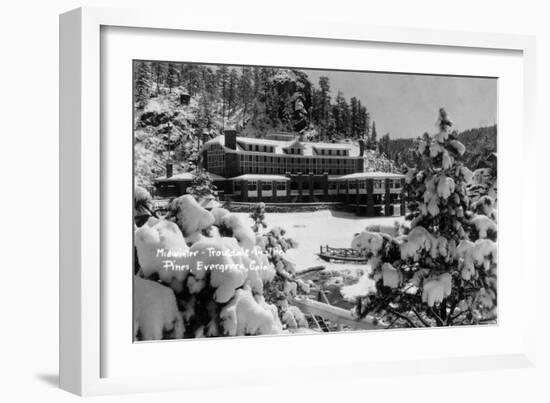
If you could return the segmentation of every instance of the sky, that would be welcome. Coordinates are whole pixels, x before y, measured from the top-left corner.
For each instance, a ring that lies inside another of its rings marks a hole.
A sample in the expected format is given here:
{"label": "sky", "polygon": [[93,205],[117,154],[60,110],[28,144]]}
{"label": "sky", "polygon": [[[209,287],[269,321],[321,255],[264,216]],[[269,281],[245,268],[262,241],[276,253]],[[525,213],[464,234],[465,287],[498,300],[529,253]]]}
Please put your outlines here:
{"label": "sky", "polygon": [[370,111],[371,121],[375,120],[378,137],[390,132],[390,138],[414,138],[426,132],[431,134],[435,133],[439,107],[444,107],[453,122],[453,129],[461,131],[466,129],[492,125],[497,122],[497,78],[487,78],[381,73],[310,70],[303,70],[317,86],[320,75],[329,77],[332,98],[341,90],[347,100],[354,96]]}

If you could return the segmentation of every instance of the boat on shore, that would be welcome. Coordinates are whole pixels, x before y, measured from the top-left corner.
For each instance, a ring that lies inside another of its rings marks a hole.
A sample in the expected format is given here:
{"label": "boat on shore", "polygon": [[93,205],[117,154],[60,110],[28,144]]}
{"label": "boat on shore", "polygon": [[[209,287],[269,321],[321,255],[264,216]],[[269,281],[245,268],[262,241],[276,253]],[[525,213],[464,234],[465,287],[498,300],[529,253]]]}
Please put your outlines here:
{"label": "boat on shore", "polygon": [[318,255],[320,258],[328,262],[333,261],[337,261],[359,263],[367,263],[368,259],[365,255],[351,248],[336,248],[325,245],[326,246],[321,245]]}

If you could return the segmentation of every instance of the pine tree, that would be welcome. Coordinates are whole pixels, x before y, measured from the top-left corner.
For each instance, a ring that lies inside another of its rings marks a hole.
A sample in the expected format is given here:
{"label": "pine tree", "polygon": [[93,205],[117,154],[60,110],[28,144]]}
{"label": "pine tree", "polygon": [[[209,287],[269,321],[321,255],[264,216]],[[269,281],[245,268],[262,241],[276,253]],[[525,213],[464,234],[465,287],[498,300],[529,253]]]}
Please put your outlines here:
{"label": "pine tree", "polygon": [[229,78],[229,70],[227,66],[222,65],[217,71],[216,75],[217,85],[219,89],[222,100],[222,114],[223,126],[225,126],[225,122],[227,102],[227,90]]}
{"label": "pine tree", "polygon": [[267,228],[265,213],[266,213],[265,208],[265,203],[261,202],[256,204],[252,212],[249,216],[253,222],[252,230],[257,234],[261,228]]}
{"label": "pine tree", "polygon": [[253,95],[255,98],[258,97],[261,91],[261,87],[262,85],[260,73],[260,68],[256,66],[255,66],[250,69],[252,69],[253,83]]}
{"label": "pine tree", "polygon": [[407,168],[406,176],[410,231],[405,237],[395,239],[380,233],[365,231],[354,239],[355,246],[363,252],[372,255],[370,262],[372,269],[371,278],[375,283],[369,294],[358,303],[356,313],[361,316],[371,313],[385,318],[392,323],[412,327],[475,324],[496,320],[496,244],[495,201],[487,196],[472,204],[466,189],[473,174],[460,161],[466,149],[450,130],[452,124],[445,111],[441,109],[438,123],[439,132],[432,137],[427,135],[417,141],[416,152],[416,167]]}
{"label": "pine tree", "polygon": [[187,189],[187,193],[191,195],[198,201],[208,196],[212,196],[217,198],[216,186],[213,183],[213,181],[209,173],[203,168],[197,167],[193,173],[193,178],[191,184]]}
{"label": "pine tree", "polygon": [[252,69],[249,67],[243,67],[239,82],[238,91],[240,100],[243,106],[242,121],[242,125],[244,126],[249,108],[253,98],[253,92],[254,90],[252,86]]}
{"label": "pine tree", "polygon": [[359,131],[359,125],[360,119],[359,115],[358,100],[355,96],[350,99],[350,111],[351,115],[350,124],[350,133],[351,137],[355,138],[358,137]]}
{"label": "pine tree", "polygon": [[238,95],[238,91],[239,75],[236,68],[232,68],[230,72],[229,77],[227,91],[227,101],[229,114],[232,114],[235,110]]}
{"label": "pine tree", "polygon": [[156,96],[159,96],[161,91],[160,88],[166,78],[167,66],[168,65],[164,62],[160,62],[154,61],[156,62],[152,62],[153,72],[155,82],[156,86]]}
{"label": "pine tree", "polygon": [[377,149],[377,145],[378,143],[376,127],[375,121],[373,121],[372,126],[371,134],[369,138],[369,148],[372,149]]}
{"label": "pine tree", "polygon": [[360,115],[361,113],[361,130],[360,137],[363,138],[369,138],[370,130],[370,114],[365,106],[361,106]]}
{"label": "pine tree", "polygon": [[211,128],[213,119],[212,112],[211,104],[209,101],[209,96],[204,89],[198,100],[198,109],[195,118],[198,130],[198,135],[204,131],[202,130]]}
{"label": "pine tree", "polygon": [[135,82],[135,101],[137,109],[143,109],[145,106],[150,96],[152,82],[151,84],[151,67],[150,62],[140,61],[136,63]]}
{"label": "pine tree", "polygon": [[207,66],[205,67],[203,66],[200,71],[201,77],[200,87],[202,92],[206,94],[211,100],[216,98],[218,92],[217,85],[216,80],[217,82],[216,74],[211,68]]}
{"label": "pine tree", "polygon": [[183,81],[183,85],[185,85],[190,96],[192,96],[196,94],[200,91],[203,78],[200,66],[193,64],[188,64],[184,63],[181,72],[181,76]]}
{"label": "pine tree", "polygon": [[168,63],[167,72],[167,84],[169,88],[169,92],[172,93],[172,88],[174,88],[179,85],[180,77],[179,79],[179,74],[176,63]]}
{"label": "pine tree", "polygon": [[347,137],[349,136],[349,132],[350,110],[343,93],[339,91],[335,100],[335,104],[333,107],[333,116],[335,124],[335,131],[340,135]]}
{"label": "pine tree", "polygon": [[390,137],[389,133],[386,133],[385,135],[380,138],[378,147],[380,154],[384,154],[387,156],[385,157],[390,157],[389,152],[390,154],[390,148],[389,150],[390,144]]}
{"label": "pine tree", "polygon": [[319,122],[321,130],[321,137],[324,138],[327,136],[329,131],[331,127],[330,114],[331,107],[330,92],[330,87],[329,78],[325,76],[321,76],[319,79],[319,96],[318,100],[319,104]]}
{"label": "pine tree", "polygon": [[356,138],[364,138],[364,137],[366,130],[366,109],[362,104],[360,100],[358,100],[357,105],[357,123]]}

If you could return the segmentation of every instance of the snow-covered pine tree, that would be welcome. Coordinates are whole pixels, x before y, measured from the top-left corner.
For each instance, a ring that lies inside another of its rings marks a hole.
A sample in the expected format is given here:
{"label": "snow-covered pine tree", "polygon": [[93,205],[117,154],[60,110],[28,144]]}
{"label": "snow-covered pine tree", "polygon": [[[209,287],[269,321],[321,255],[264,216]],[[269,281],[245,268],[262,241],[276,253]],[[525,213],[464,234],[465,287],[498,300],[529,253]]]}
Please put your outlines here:
{"label": "snow-covered pine tree", "polygon": [[150,62],[142,61],[136,62],[135,81],[135,104],[138,109],[143,109],[147,103],[150,95],[152,83],[151,76],[152,75],[151,66]]}
{"label": "snow-covered pine tree", "polygon": [[[304,282],[295,278],[292,265],[281,256],[290,247],[296,246],[294,242],[284,237],[284,231],[277,227],[262,236],[256,236],[248,224],[238,215],[218,207],[208,211],[201,207],[191,195],[184,195],[170,202],[167,216],[159,219],[152,217],[144,224],[135,228],[134,236],[136,248],[137,273],[134,279],[134,340],[156,340],[166,338],[189,338],[252,335],[302,331],[309,325],[299,308],[283,303],[296,294],[299,288],[308,288]],[[277,288],[276,305],[269,300],[273,294],[272,282]],[[139,200],[151,198],[141,192]]]}
{"label": "snow-covered pine tree", "polygon": [[217,197],[216,191],[216,187],[213,183],[212,179],[208,172],[204,169],[198,166],[193,173],[193,178],[191,184],[187,189],[187,193],[191,195],[198,201],[207,196],[212,196]]}
{"label": "snow-covered pine tree", "polygon": [[496,320],[497,291],[496,287],[497,235],[495,204],[487,195],[474,205],[467,194],[467,186],[473,174],[460,162],[466,148],[450,130],[452,124],[445,111],[441,108],[438,122],[439,132],[432,137],[427,134],[416,142],[416,166],[407,169],[406,176],[410,229],[406,236],[393,238],[385,234],[366,231],[354,238],[353,246],[369,255],[372,268],[371,278],[377,285],[370,290],[370,294],[360,300],[355,313],[361,316],[371,313],[377,316],[386,316],[391,324],[405,326],[444,326],[466,324],[474,324]]}
{"label": "snow-covered pine tree", "polygon": [[265,219],[265,203],[261,202],[256,204],[253,210],[250,215],[250,217],[252,220],[254,224],[253,223],[252,229],[255,233],[259,233],[260,228],[267,228],[267,225]]}

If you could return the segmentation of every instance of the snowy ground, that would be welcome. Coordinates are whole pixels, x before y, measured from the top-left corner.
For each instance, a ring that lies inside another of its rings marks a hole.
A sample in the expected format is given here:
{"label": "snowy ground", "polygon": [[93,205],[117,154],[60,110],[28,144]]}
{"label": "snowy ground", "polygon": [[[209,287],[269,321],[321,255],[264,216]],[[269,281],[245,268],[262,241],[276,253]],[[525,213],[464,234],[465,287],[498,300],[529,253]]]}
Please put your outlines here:
{"label": "snowy ground", "polygon": [[[318,257],[319,245],[326,245],[336,247],[349,248],[354,234],[361,232],[369,225],[392,225],[395,221],[404,222],[403,217],[382,217],[370,218],[360,217],[352,213],[324,210],[313,212],[289,213],[266,213],[266,221],[269,229],[274,226],[279,226],[287,230],[287,236],[297,241],[299,246],[287,252],[287,258],[295,264],[298,271],[314,266],[322,265],[329,271],[336,271],[343,275],[334,275],[325,283],[323,287],[332,303],[344,307],[338,300],[342,298],[347,301],[354,301],[357,296],[364,295],[373,282],[368,277],[370,266],[366,264],[327,262]],[[241,213],[247,219],[249,214]]]}
{"label": "snowy ground", "polygon": [[[299,245],[297,249],[289,250],[286,257],[295,264],[298,271],[314,266],[323,265],[329,270],[365,270],[367,265],[359,264],[326,262],[317,256],[320,245],[328,245],[332,247],[349,248],[354,234],[363,231],[367,226],[377,224],[391,225],[396,221],[403,222],[403,217],[381,217],[371,218],[359,217],[352,213],[324,210],[320,211],[293,213],[266,213],[266,221],[269,229],[274,226],[280,226],[287,231],[287,236],[297,241]],[[249,214],[239,213],[247,220]]]}

